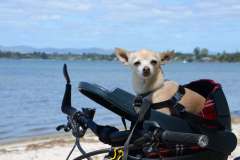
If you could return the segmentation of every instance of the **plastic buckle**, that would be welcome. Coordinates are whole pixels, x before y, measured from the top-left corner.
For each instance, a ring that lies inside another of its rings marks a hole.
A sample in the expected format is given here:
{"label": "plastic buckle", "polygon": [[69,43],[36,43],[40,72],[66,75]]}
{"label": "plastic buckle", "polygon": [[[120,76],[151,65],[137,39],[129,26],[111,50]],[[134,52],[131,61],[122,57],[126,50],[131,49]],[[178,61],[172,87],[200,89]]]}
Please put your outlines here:
{"label": "plastic buckle", "polygon": [[143,102],[143,97],[142,96],[138,96],[136,97],[135,98],[133,104],[134,107],[141,107],[141,106]]}
{"label": "plastic buckle", "polygon": [[176,92],[175,97],[174,95],[174,100],[176,100],[176,102],[180,101],[183,96],[184,95],[179,92]]}

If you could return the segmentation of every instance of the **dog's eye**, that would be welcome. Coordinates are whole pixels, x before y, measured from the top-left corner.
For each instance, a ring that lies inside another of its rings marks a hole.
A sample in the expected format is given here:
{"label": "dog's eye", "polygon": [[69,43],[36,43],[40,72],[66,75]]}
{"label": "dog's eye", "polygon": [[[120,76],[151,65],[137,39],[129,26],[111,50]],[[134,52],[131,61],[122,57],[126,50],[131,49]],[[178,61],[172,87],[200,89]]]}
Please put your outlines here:
{"label": "dog's eye", "polygon": [[134,66],[139,66],[140,65],[140,61],[136,61],[135,63],[134,61]]}
{"label": "dog's eye", "polygon": [[153,65],[156,65],[157,63],[157,61],[155,60],[151,60],[151,62],[149,62]]}

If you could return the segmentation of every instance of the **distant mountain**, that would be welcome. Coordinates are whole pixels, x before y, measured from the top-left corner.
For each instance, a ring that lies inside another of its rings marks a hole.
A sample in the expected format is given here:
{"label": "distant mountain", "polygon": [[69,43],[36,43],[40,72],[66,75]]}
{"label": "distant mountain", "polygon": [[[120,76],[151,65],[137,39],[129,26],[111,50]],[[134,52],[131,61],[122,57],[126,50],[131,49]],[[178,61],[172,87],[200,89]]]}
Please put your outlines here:
{"label": "distant mountain", "polygon": [[9,46],[11,47],[1,46],[0,44],[0,50],[3,51],[8,51],[24,53],[34,52],[38,52],[55,53],[63,54],[70,53],[78,54],[87,53],[92,53],[105,54],[109,54],[113,53],[113,50],[111,49],[93,48],[84,48],[80,49],[74,48],[36,48],[28,46]]}

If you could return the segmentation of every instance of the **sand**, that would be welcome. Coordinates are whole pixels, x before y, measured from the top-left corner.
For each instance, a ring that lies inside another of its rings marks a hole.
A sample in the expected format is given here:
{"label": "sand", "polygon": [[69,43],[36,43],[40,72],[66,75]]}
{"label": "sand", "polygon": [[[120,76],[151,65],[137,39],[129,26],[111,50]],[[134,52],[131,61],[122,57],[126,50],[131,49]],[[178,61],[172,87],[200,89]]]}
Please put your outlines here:
{"label": "sand", "polygon": [[[39,137],[37,137],[10,142],[0,143],[0,160],[65,160],[74,143],[74,139],[70,134],[61,134]],[[109,146],[99,142],[97,137],[88,133],[82,141],[84,148],[88,151],[92,151],[96,149],[107,148]],[[238,146],[230,156],[229,155],[229,160],[233,160],[235,157],[240,156],[240,123],[233,124],[233,132],[237,135],[238,139]],[[72,159],[80,155],[79,151],[76,149],[70,159]],[[104,155],[101,155],[93,159],[103,159]]]}
{"label": "sand", "polygon": [[[0,160],[65,160],[74,143],[74,139],[69,133],[69,135],[65,135],[59,134],[61,135],[53,135],[46,137],[39,137],[28,139],[13,142],[2,144],[1,143],[0,150]],[[96,149],[104,148],[108,148],[110,146],[100,143],[95,136],[91,135],[87,135],[82,141],[83,146],[86,151],[92,151]],[[76,148],[70,159],[72,159],[80,155],[79,151]],[[94,158],[98,159],[102,159],[103,155]]]}

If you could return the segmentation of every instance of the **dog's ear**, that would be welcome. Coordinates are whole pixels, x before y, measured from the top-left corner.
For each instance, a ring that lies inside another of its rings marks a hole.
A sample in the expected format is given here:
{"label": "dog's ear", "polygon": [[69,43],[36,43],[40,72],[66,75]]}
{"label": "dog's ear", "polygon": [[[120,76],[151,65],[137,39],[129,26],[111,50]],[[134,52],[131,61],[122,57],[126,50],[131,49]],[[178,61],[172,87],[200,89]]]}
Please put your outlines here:
{"label": "dog's ear", "polygon": [[159,53],[160,63],[161,64],[165,64],[171,59],[175,56],[175,52],[173,49],[172,51],[168,51],[162,52]]}
{"label": "dog's ear", "polygon": [[115,53],[117,57],[119,60],[120,61],[124,64],[127,65],[128,63],[128,58],[129,60],[128,53],[125,49],[120,48],[116,48],[115,51]]}

